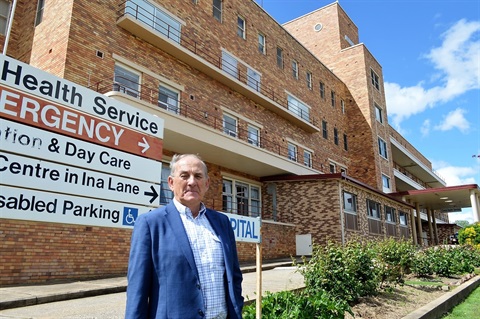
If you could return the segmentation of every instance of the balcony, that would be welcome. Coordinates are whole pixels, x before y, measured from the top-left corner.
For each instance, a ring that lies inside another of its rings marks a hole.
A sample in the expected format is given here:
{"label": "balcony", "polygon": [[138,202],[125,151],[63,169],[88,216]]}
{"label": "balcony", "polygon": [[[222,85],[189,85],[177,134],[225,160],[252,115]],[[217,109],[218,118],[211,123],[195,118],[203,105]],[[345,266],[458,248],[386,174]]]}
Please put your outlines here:
{"label": "balcony", "polygon": [[[159,100],[159,89],[138,84],[138,89],[128,88],[117,82],[109,79],[96,83],[88,88],[157,115],[165,120],[164,138],[163,142],[164,148],[177,153],[197,153],[202,154],[202,158],[207,161],[228,168],[241,171],[259,177],[282,174],[294,174],[298,175],[313,174],[318,174],[322,164],[315,160],[314,154],[311,162],[311,167],[304,165],[302,161],[297,162],[289,159],[288,145],[280,143],[260,130],[258,136],[252,136],[252,132],[238,128],[226,130],[221,114],[212,114],[207,110],[201,109],[179,101],[164,102]],[[300,154],[296,154],[296,158],[303,158]]]}
{"label": "balcony", "polygon": [[391,136],[390,139],[392,152],[392,156],[394,164],[394,172],[397,179],[396,183],[396,191],[402,191],[416,189],[437,188],[446,186],[445,181],[433,170],[417,158],[399,142]]}
{"label": "balcony", "polygon": [[226,68],[219,49],[215,50],[211,45],[200,39],[195,39],[180,30],[175,29],[166,21],[162,21],[132,1],[125,1],[120,6],[118,13],[117,25],[156,47],[173,56],[177,59],[196,69],[269,110],[284,118],[295,125],[310,133],[319,132],[315,119],[310,116],[306,116],[296,110],[289,108],[286,93],[281,90],[277,91],[272,87],[260,82],[246,74],[248,72],[237,72],[234,77]]}

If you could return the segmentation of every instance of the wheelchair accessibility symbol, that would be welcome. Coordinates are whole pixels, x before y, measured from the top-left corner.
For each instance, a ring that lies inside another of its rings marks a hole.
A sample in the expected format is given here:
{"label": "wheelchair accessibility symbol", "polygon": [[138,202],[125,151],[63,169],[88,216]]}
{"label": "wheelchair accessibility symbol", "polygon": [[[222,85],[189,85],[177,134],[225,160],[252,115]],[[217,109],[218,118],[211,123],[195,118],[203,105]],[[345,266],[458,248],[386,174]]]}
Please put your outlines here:
{"label": "wheelchair accessibility symbol", "polygon": [[133,227],[138,216],[138,209],[130,207],[124,207],[123,212],[123,225],[130,226],[132,226]]}

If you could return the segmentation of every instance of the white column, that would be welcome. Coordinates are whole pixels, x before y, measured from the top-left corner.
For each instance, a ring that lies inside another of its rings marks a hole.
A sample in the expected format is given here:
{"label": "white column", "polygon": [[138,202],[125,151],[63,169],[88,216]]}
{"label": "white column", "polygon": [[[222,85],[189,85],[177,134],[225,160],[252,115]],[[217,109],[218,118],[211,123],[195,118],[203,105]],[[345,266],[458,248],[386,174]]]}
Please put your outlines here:
{"label": "white column", "polygon": [[480,221],[480,215],[478,199],[476,195],[475,190],[471,189],[473,190],[470,190],[470,197],[473,215],[473,221],[476,222]]}

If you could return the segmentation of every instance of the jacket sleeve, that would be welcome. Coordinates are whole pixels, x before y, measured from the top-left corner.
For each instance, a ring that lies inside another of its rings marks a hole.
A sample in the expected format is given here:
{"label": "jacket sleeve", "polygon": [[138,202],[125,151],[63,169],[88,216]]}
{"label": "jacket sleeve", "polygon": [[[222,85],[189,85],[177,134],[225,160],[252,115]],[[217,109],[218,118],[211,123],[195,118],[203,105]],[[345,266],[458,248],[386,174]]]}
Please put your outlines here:
{"label": "jacket sleeve", "polygon": [[149,295],[151,290],[152,276],[154,272],[152,257],[152,253],[151,231],[147,220],[144,215],[140,215],[136,221],[132,235],[127,277],[128,281],[127,290],[127,297],[125,319],[140,318],[147,318],[149,313]]}

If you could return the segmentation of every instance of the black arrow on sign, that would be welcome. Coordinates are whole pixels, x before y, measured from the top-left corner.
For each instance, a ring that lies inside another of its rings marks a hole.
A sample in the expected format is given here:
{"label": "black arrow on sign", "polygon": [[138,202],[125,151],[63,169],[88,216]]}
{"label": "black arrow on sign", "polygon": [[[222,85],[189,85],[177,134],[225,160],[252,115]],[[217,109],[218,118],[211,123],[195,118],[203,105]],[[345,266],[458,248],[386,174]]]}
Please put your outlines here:
{"label": "black arrow on sign", "polygon": [[152,186],[150,186],[150,188],[152,192],[145,191],[144,194],[144,195],[149,196],[151,196],[151,198],[149,202],[150,204],[153,203],[153,202],[159,195],[155,188]]}

